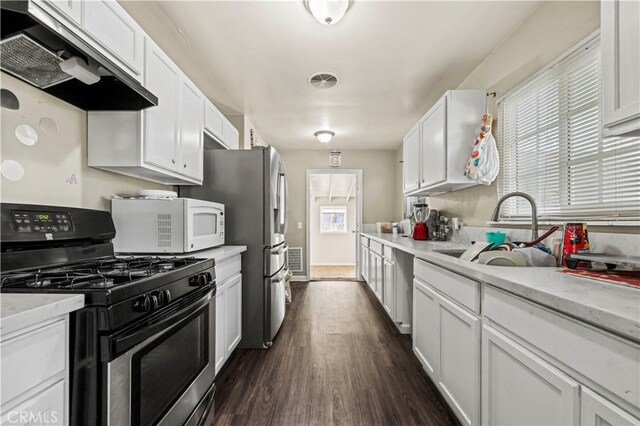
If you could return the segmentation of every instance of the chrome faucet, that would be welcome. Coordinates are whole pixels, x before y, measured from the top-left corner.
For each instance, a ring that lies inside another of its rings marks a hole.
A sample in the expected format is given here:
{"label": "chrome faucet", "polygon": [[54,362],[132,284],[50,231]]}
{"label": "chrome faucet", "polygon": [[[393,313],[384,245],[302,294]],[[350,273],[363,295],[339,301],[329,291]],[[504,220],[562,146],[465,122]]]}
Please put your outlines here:
{"label": "chrome faucet", "polygon": [[522,192],[512,192],[507,194],[506,194],[499,199],[493,213],[491,221],[498,222],[500,209],[503,203],[508,199],[514,197],[521,197],[529,201],[531,205],[532,225],[532,242],[538,238],[538,228],[537,209],[535,201],[530,195]]}

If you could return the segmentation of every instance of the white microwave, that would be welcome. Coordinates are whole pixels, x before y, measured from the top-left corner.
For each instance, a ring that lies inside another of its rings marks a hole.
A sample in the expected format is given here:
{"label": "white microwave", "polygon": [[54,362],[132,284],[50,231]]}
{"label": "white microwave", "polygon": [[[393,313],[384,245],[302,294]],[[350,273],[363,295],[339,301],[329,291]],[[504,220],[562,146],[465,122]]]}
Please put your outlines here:
{"label": "white microwave", "polygon": [[185,253],[210,248],[224,244],[224,204],[187,198],[176,198],[174,199],[112,199],[112,215],[116,230],[116,235],[113,241],[115,251],[121,253]]}

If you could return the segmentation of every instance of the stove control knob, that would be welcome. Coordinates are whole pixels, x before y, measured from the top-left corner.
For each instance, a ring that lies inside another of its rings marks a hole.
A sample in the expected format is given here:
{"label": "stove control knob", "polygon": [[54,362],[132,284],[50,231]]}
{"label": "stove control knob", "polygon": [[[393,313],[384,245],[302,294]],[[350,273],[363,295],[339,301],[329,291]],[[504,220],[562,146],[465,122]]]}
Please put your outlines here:
{"label": "stove control knob", "polygon": [[159,301],[157,296],[156,295],[152,295],[151,297],[150,295],[151,303],[151,311],[154,311],[158,309],[159,305]]}
{"label": "stove control knob", "polygon": [[164,295],[164,302],[165,304],[169,304],[170,303],[172,298],[171,295],[170,290],[166,289],[167,290],[162,290],[161,293],[162,294]]}
{"label": "stove control knob", "polygon": [[207,278],[208,283],[214,282],[213,281],[213,277],[212,273],[208,272],[205,273]]}
{"label": "stove control knob", "polygon": [[134,304],[134,310],[137,312],[151,312],[152,308],[152,304],[151,297],[147,295],[140,297]]}
{"label": "stove control knob", "polygon": [[206,274],[202,273],[203,274],[199,274],[197,278],[198,284],[198,286],[204,286],[208,284],[208,282]]}

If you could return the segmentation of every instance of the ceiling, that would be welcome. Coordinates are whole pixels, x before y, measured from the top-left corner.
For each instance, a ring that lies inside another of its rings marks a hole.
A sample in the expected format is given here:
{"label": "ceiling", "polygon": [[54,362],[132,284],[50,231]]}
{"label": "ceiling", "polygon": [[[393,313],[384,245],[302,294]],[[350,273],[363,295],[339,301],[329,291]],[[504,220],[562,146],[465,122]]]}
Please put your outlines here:
{"label": "ceiling", "polygon": [[327,198],[330,202],[335,199],[344,199],[348,201],[356,195],[356,174],[317,174],[310,176],[310,194],[314,200]]}
{"label": "ceiling", "polygon": [[[341,22],[329,27],[320,25],[306,10],[302,0],[290,1],[121,1],[122,5],[183,70],[225,114],[246,114],[265,143],[284,149],[395,149],[400,145],[403,136],[445,90],[457,87],[541,2],[537,1],[458,2],[454,1],[376,1],[356,0]],[[341,80],[334,88],[321,90],[309,87],[306,79],[314,72],[335,72]],[[319,129],[330,129],[337,134],[328,145],[318,143],[312,134]]]}

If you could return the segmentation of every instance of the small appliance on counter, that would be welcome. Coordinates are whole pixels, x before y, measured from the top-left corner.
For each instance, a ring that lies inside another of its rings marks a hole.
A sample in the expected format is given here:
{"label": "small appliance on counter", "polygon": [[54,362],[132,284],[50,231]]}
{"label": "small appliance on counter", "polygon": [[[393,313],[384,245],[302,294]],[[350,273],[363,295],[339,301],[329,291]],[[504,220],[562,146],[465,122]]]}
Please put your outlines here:
{"label": "small appliance on counter", "polygon": [[112,214],[116,229],[116,236],[113,242],[116,253],[186,253],[224,245],[225,241],[225,206],[219,203],[188,198],[113,198],[112,203]]}
{"label": "small appliance on counter", "polygon": [[427,204],[417,203],[414,206],[414,211],[412,215],[413,222],[412,227],[412,232],[411,237],[415,240],[429,240],[429,233],[427,225],[427,220],[429,217],[430,212]]}

